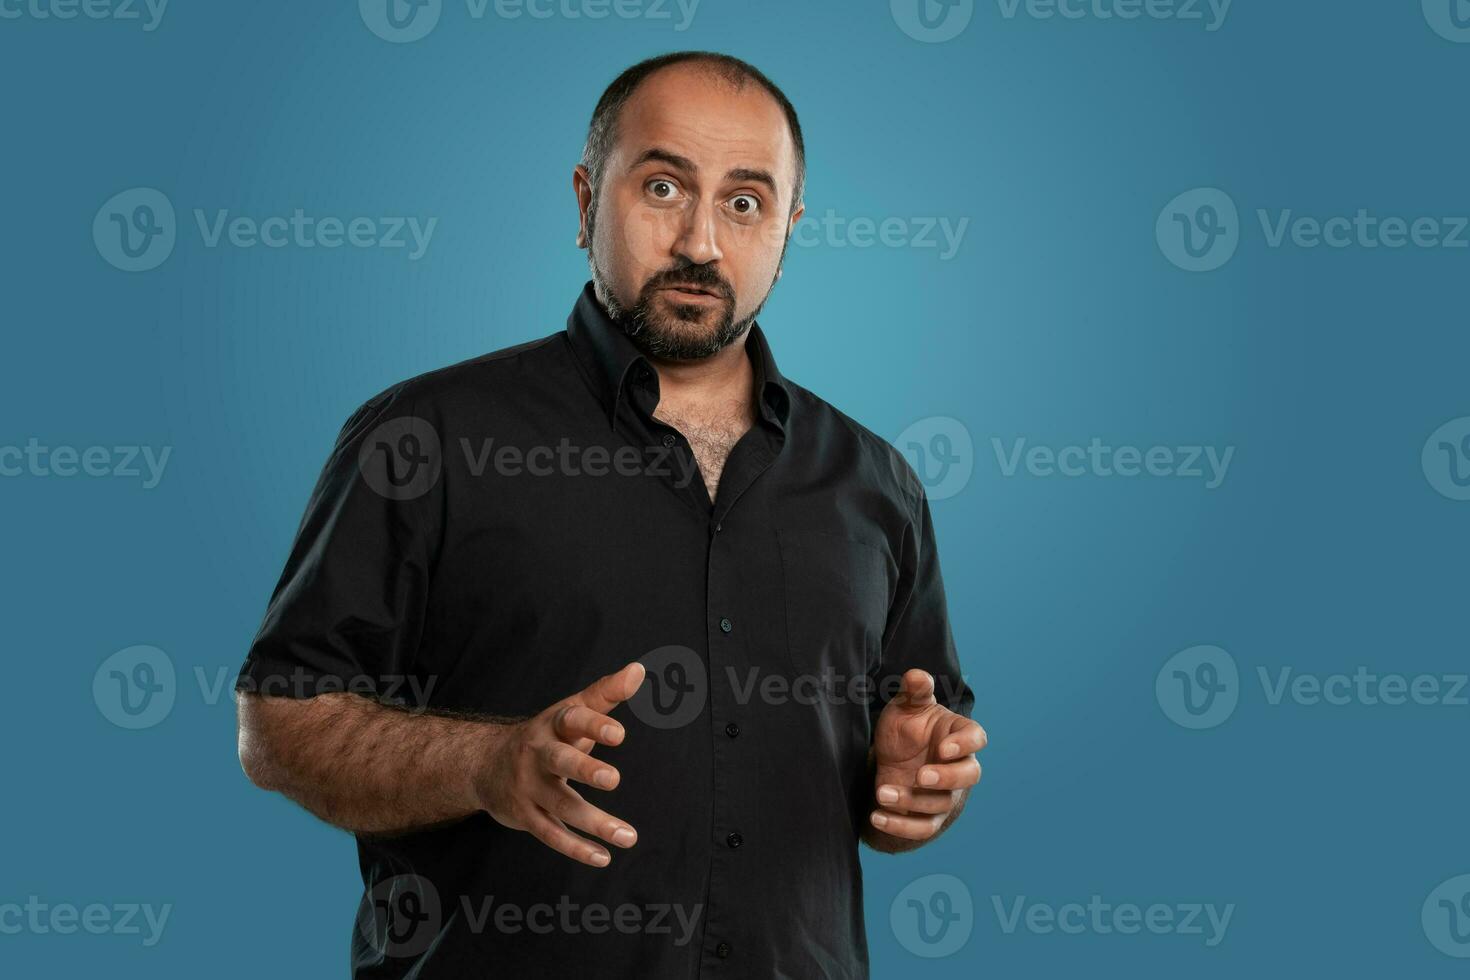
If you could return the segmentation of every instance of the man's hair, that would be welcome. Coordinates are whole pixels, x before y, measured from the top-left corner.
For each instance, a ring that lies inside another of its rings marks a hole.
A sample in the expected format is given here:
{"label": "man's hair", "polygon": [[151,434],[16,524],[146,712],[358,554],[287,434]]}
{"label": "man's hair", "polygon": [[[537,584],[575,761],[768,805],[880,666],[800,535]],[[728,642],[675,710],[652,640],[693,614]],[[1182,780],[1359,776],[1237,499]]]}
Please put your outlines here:
{"label": "man's hair", "polygon": [[593,113],[581,162],[587,169],[594,196],[599,193],[605,165],[616,141],[616,126],[621,112],[643,81],[656,71],[677,64],[690,63],[705,69],[717,77],[737,87],[754,81],[773,97],[785,114],[795,151],[796,176],[791,205],[793,214],[802,197],[805,177],[805,158],[802,132],[796,111],[781,89],[754,66],[730,55],[705,51],[679,51],[644,60],[623,71],[604,91]]}

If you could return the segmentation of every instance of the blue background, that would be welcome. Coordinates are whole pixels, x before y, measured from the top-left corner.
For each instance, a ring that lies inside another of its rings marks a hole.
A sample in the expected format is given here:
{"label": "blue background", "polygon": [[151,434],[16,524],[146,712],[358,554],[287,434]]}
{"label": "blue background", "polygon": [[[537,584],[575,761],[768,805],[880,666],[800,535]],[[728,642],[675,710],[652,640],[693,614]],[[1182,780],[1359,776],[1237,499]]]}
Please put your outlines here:
{"label": "blue background", "polygon": [[[701,2],[687,31],[673,19],[475,18],[456,0],[422,41],[391,44],[369,31],[354,2],[172,3],[153,32],[136,21],[0,18],[5,140],[0,444],[173,446],[163,481],[24,475],[0,479],[5,548],[7,782],[0,901],[172,903],[162,942],[145,949],[137,936],[0,935],[0,963],[11,975],[341,976],[359,890],[352,839],[248,784],[237,765],[229,687],[275,582],[310,488],[342,421],[365,398],[403,377],[560,329],[586,275],[570,180],[596,95],[628,63],[669,49],[713,47],[751,60],[783,86],[801,113],[809,150],[808,215],[969,219],[959,252],[829,241],[793,248],[762,320],[784,371],[887,438],[934,415],[960,419],[973,441],[973,478],[934,507],[956,637],[991,743],[966,815],[941,841],[901,857],[864,853],[874,976],[1050,976],[1076,972],[1227,977],[1265,968],[1354,976],[1462,974],[1427,938],[1419,908],[1437,883],[1466,871],[1465,706],[1269,704],[1255,671],[1463,673],[1469,504],[1436,493],[1419,461],[1426,438],[1444,421],[1468,414],[1467,249],[1269,247],[1255,214],[1464,216],[1470,48],[1433,32],[1419,3],[1235,2],[1219,31],[1179,19],[1042,19],[981,2],[953,40],[926,44],[903,32],[886,2]],[[192,212],[287,216],[297,206],[316,216],[437,216],[429,250],[204,247]],[[1094,436],[1114,445],[1236,447],[1226,480],[1003,475],[991,442],[1084,446]],[[1086,901],[1236,904],[1224,942],[1207,949],[1203,936],[1004,932],[991,903]],[[1200,643],[1224,647],[1240,666],[1239,706],[1224,725],[1194,732],[1170,722],[1155,695],[1155,676],[1171,654]],[[105,200],[131,187],[157,187],[178,209],[177,247],[156,270],[127,274],[103,260],[90,229]],[[1155,240],[1155,220],[1171,197],[1197,186],[1222,188],[1241,210],[1238,253],[1212,273],[1176,269]],[[90,694],[99,663],[135,643],[164,649],[178,671],[177,702],[166,720],[139,732],[112,725]],[[910,881],[941,871],[960,877],[976,908],[972,935],[951,957],[920,959],[889,928],[889,904]]]}

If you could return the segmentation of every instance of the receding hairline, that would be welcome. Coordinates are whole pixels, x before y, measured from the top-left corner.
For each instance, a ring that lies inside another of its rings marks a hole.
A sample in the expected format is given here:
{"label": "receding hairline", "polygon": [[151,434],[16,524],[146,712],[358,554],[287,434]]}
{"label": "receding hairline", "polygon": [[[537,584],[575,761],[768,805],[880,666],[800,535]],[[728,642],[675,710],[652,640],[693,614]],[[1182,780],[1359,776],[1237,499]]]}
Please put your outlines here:
{"label": "receding hairline", "polygon": [[725,84],[733,91],[741,92],[753,85],[767,96],[780,112],[786,124],[786,136],[790,140],[794,178],[790,208],[794,212],[803,195],[805,180],[805,148],[798,117],[786,94],[756,67],[733,56],[707,51],[685,51],[651,58],[625,69],[603,93],[593,113],[581,162],[587,168],[595,189],[602,181],[605,166],[619,137],[619,126],[624,111],[648,81],[672,69],[685,68],[702,76]]}

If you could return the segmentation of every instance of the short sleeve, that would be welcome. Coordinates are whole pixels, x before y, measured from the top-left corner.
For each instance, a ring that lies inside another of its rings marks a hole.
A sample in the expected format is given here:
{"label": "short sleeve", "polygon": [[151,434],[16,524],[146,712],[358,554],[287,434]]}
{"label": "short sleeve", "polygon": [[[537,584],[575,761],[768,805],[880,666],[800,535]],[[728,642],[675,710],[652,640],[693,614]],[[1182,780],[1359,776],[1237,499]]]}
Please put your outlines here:
{"label": "short sleeve", "polygon": [[911,484],[916,487],[912,519],[905,531],[901,551],[899,580],[884,632],[882,655],[877,678],[878,696],[869,707],[873,723],[897,687],[904,672],[915,667],[927,671],[935,678],[935,698],[951,710],[970,718],[975,696],[963,678],[951,630],[936,541],[928,501],[916,476]]}
{"label": "short sleeve", "polygon": [[442,469],[439,439],[432,422],[414,414],[411,400],[392,389],[358,408],[345,423],[311,495],[283,571],[236,683],[236,690],[299,698],[346,691],[391,701],[411,687],[402,683],[413,675],[418,648],[424,636],[429,584],[441,525]]}

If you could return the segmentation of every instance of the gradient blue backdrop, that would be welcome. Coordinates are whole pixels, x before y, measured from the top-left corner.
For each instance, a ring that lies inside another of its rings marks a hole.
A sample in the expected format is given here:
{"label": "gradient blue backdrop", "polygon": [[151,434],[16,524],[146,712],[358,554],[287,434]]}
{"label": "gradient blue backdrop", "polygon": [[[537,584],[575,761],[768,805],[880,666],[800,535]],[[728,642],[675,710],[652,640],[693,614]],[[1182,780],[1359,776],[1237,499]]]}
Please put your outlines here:
{"label": "gradient blue backdrop", "polygon": [[[1432,977],[1464,973],[1421,926],[1421,905],[1438,883],[1467,871],[1464,705],[1270,705],[1255,671],[1464,673],[1469,504],[1437,493],[1419,459],[1431,431],[1470,412],[1465,296],[1470,250],[1270,247],[1254,214],[1464,216],[1470,47],[1438,34],[1420,3],[1236,2],[1218,31],[1184,19],[1041,18],[985,0],[956,38],[928,44],[906,34],[888,3],[701,1],[685,31],[671,18],[473,17],[463,0],[447,0],[435,30],[414,43],[388,43],[369,30],[355,2],[172,2],[154,31],[137,21],[45,18],[8,0],[0,24],[4,198],[0,444],[172,446],[162,482],[24,474],[3,478],[7,687],[1,902],[173,904],[163,939],[151,949],[127,935],[0,934],[0,969],[8,975],[341,976],[359,889],[352,840],[247,783],[236,762],[230,685],[276,580],[307,495],[340,424],[360,401],[400,378],[560,329],[586,274],[569,177],[595,97],[619,69],[643,56],[688,46],[729,51],[756,63],[786,89],[801,113],[809,149],[808,215],[969,221],[957,254],[825,237],[792,250],[762,320],[785,372],[888,438],[934,415],[961,420],[973,443],[969,484],[934,506],[956,637],[990,739],[983,780],[960,824],[939,842],[906,856],[864,855],[874,976],[1237,976],[1253,971]],[[412,262],[402,249],[206,248],[192,214],[287,215],[298,206],[314,216],[437,217],[428,253]],[[1094,435],[1111,444],[1236,447],[1226,480],[1004,475],[991,442],[1084,446]],[[1201,936],[1005,932],[993,903],[1089,901],[1235,904],[1226,939],[1210,949]],[[1171,654],[1198,644],[1219,644],[1240,664],[1239,706],[1224,725],[1196,732],[1170,722],[1155,695],[1155,677]],[[1219,270],[1191,274],[1168,261],[1154,226],[1169,199],[1194,187],[1222,188],[1240,209],[1239,251]],[[115,727],[92,697],[93,674],[111,653],[139,643],[166,650],[179,675],[170,716],[140,732]],[[178,210],[177,246],[156,270],[120,272],[93,245],[92,219],[114,193],[156,187]],[[937,871],[959,876],[976,909],[972,933],[953,956],[926,960],[899,942],[888,913],[902,887]]]}

